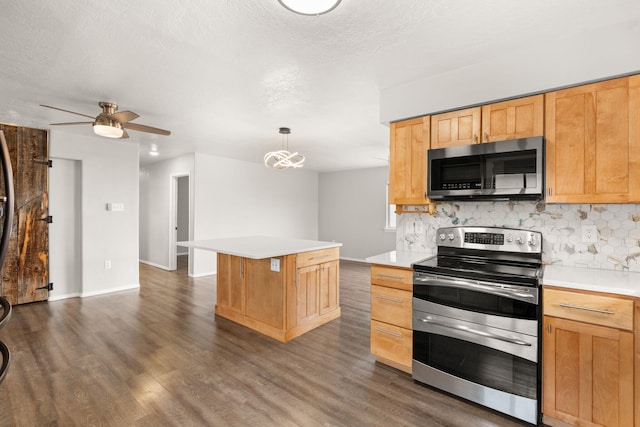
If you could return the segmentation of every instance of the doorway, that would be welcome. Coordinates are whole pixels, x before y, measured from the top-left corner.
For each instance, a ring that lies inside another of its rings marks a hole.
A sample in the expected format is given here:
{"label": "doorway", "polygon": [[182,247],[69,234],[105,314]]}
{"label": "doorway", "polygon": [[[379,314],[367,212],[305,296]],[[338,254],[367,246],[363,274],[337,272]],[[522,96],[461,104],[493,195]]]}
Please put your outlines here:
{"label": "doorway", "polygon": [[179,268],[187,268],[190,273],[191,270],[191,260],[189,248],[177,246],[177,242],[190,240],[191,233],[190,208],[190,176],[187,172],[186,174],[180,174],[172,175],[171,180],[171,210],[170,239],[170,269],[175,270]]}
{"label": "doorway", "polygon": [[49,296],[49,301],[80,296],[82,292],[82,236],[81,203],[82,199],[81,190],[81,162],[77,160],[55,159],[54,163],[55,167],[51,168],[49,174],[49,214],[55,219],[49,228],[49,273],[50,281],[54,283],[54,287]]}

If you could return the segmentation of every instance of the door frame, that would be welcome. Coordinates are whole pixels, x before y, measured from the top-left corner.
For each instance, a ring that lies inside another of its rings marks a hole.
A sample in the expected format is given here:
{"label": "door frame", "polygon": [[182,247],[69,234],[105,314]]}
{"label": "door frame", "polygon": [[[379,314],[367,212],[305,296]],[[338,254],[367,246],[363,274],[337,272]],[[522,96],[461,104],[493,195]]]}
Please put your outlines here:
{"label": "door frame", "polygon": [[[192,179],[190,171],[170,174],[169,219],[169,227],[168,231],[169,235],[169,246],[168,250],[169,254],[169,270],[174,271],[177,269],[177,235],[176,231],[177,225],[178,197],[178,179],[188,177],[188,190],[189,196],[188,201],[189,215],[189,227],[188,234],[190,241],[193,235],[192,212]],[[188,269],[190,275],[192,268],[193,251],[189,247],[188,264]]]}

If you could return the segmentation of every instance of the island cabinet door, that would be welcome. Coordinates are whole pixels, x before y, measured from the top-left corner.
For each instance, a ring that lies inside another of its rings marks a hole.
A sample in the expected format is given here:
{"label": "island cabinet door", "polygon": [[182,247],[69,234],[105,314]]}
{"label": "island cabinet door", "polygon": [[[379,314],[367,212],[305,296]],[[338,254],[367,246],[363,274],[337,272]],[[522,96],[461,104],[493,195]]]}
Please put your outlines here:
{"label": "island cabinet door", "polygon": [[279,268],[276,269],[272,268],[272,261],[277,260],[279,266],[283,264],[283,257],[278,258],[252,259],[246,259],[246,268],[245,272],[246,280],[246,315],[253,319],[278,329],[284,329],[284,294],[285,290],[284,279],[284,272]]}
{"label": "island cabinet door", "polygon": [[312,321],[319,317],[319,265],[313,265],[297,269],[294,290],[294,299],[296,303],[294,325],[290,326],[299,326]]}
{"label": "island cabinet door", "polygon": [[244,271],[246,267],[246,260],[240,257],[226,254],[218,253],[217,258],[217,300],[216,305],[227,308],[245,315],[245,301],[246,289],[244,277]]}
{"label": "island cabinet door", "polygon": [[338,308],[339,306],[339,260],[328,262],[320,265],[319,277],[320,305],[320,314],[322,315]]}

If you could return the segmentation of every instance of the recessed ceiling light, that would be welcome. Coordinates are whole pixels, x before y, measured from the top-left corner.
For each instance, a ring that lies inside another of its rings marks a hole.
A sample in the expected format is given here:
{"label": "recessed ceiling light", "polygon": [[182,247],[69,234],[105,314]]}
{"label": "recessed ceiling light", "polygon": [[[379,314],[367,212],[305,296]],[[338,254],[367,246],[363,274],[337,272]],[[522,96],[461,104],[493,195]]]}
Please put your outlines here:
{"label": "recessed ceiling light", "polygon": [[150,149],[149,154],[153,156],[158,156],[159,154],[157,145],[154,143],[155,144],[151,144],[151,148]]}
{"label": "recessed ceiling light", "polygon": [[284,7],[293,12],[303,15],[316,16],[327,13],[336,8],[340,4],[341,0],[312,0],[314,1],[306,0],[278,0]]}

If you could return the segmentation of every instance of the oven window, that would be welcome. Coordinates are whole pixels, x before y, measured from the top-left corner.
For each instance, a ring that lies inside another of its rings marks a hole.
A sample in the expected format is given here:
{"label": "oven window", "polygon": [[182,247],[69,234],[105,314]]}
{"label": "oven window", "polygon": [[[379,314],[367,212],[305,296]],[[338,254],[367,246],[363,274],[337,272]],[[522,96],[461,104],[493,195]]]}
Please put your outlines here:
{"label": "oven window", "polygon": [[481,385],[513,394],[537,400],[537,364],[510,354],[470,342],[444,336],[418,331],[413,331],[413,358],[418,361],[434,368],[452,375]]}
{"label": "oven window", "polygon": [[533,320],[537,320],[537,305],[530,303],[501,296],[470,290],[441,286],[436,286],[416,285],[414,288],[414,297],[424,300],[448,306],[471,311],[488,314],[521,319]]}

